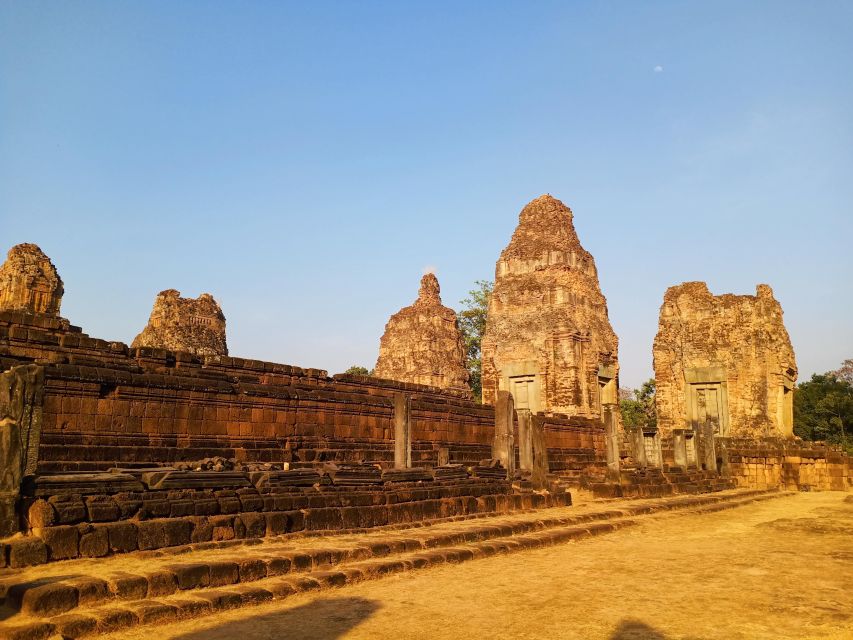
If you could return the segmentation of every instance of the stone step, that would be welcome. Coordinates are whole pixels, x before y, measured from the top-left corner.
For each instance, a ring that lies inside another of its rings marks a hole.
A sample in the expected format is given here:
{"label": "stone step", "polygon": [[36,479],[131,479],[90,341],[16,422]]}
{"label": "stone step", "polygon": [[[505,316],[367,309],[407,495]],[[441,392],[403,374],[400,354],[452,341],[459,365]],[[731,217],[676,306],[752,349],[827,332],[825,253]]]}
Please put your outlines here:
{"label": "stone step", "polygon": [[[447,563],[457,563],[497,554],[538,548],[606,533],[637,524],[636,520],[626,516],[622,508],[602,511],[612,516],[604,521],[550,526],[508,534],[502,526],[487,527],[495,536],[457,542],[451,537],[431,548],[400,546],[392,540],[374,543],[374,556],[334,564],[331,557],[321,564],[308,566],[303,572],[261,577],[246,582],[154,592],[130,601],[106,601],[89,600],[71,612],[36,617],[29,612],[19,613],[0,625],[0,637],[18,640],[40,640],[55,636],[71,639],[87,637],[140,625],[159,624],[207,615],[219,611],[258,604],[312,590],[335,587],[409,570],[425,568]],[[685,510],[689,513],[708,513],[785,495],[775,491],[734,492],[723,496],[672,499],[644,505],[634,504],[632,510],[637,516],[676,509]],[[56,590],[53,601],[58,602],[62,593],[68,598],[69,590]],[[564,520],[556,517],[552,523]]]}
{"label": "stone step", "polygon": [[[347,568],[383,558],[501,540],[498,549],[529,548],[525,538],[559,541],[585,535],[593,529],[597,532],[613,530],[608,523],[663,511],[725,507],[782,494],[766,491],[740,491],[731,493],[612,505],[602,505],[585,513],[575,513],[565,508],[548,509],[512,517],[493,517],[426,527],[395,534],[384,532],[341,538],[335,546],[310,546],[307,541],[282,540],[227,550],[201,549],[187,553],[185,562],[173,554],[146,556],[145,571],[128,570],[88,576],[74,568],[75,561],[60,563],[52,574],[46,571],[40,576],[23,573],[17,580],[3,581],[5,618],[51,618],[90,609],[154,598],[172,598],[190,592],[198,596],[214,590],[236,585],[249,586],[275,578],[292,578],[298,581],[301,575]],[[156,614],[146,611],[133,618],[145,622]],[[557,537],[548,538],[550,531]]]}

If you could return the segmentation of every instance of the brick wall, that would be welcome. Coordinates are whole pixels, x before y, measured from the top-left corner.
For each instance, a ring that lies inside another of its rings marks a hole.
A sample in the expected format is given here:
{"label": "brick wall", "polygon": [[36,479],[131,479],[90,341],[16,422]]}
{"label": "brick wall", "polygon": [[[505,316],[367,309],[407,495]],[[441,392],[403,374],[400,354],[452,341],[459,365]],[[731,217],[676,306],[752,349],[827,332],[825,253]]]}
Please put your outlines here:
{"label": "brick wall", "polygon": [[731,473],[742,487],[778,487],[790,490],[834,490],[853,491],[853,460],[836,449],[825,444],[777,439],[751,440],[730,439],[728,445]]}
{"label": "brick wall", "polygon": [[[309,463],[321,460],[393,460],[393,395],[400,392],[410,395],[414,464],[435,464],[440,447],[449,447],[451,460],[469,463],[490,455],[494,429],[494,408],[468,401],[460,393],[362,376],[340,375],[329,377],[325,371],[231,357],[200,357],[150,348],[132,349],[123,344],[91,338],[63,319],[0,311],[0,365],[3,369],[29,361],[45,366],[45,392],[40,470],[92,470],[116,466],[191,460],[217,455],[251,461]],[[603,429],[596,421],[554,416],[545,418],[546,437],[554,464],[571,465],[604,457]]]}

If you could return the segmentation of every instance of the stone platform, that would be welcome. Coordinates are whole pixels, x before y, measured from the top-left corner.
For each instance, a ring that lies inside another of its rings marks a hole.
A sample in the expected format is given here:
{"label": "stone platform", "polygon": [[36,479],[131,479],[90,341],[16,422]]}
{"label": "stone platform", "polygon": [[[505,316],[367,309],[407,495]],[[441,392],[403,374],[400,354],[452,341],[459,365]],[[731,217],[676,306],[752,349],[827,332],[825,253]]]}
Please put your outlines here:
{"label": "stone platform", "polygon": [[667,466],[663,468],[622,468],[618,479],[606,479],[603,473],[585,476],[581,482],[581,487],[592,492],[595,497],[606,498],[639,498],[662,497],[684,494],[712,493],[737,488],[737,481],[730,477],[724,477],[716,472]]}
{"label": "stone platform", "polygon": [[400,525],[366,533],[318,537],[307,533],[273,538],[212,543],[98,559],[83,559],[6,572],[0,584],[0,593],[4,598],[0,637],[35,640],[57,634],[64,638],[80,638],[140,625],[162,624],[237,607],[249,606],[314,589],[329,588],[400,572],[568,542],[634,525],[641,519],[668,512],[700,513],[735,507],[788,494],[776,492],[739,490],[708,495],[625,502],[597,502],[569,509],[553,508],[513,514],[445,521],[427,526]]}
{"label": "stone platform", "polygon": [[[31,495],[23,499],[28,537],[7,540],[2,546],[1,563],[13,568],[81,557],[101,557],[130,552],[241,539],[252,539],[308,531],[336,532],[429,521],[449,517],[504,513],[516,510],[571,505],[571,494],[512,493],[510,482],[496,478],[469,478],[463,470],[464,479],[432,480],[443,468],[413,470],[429,480],[407,481],[406,473],[396,482],[394,472],[383,477],[376,466],[362,465],[366,472],[354,473],[350,468],[306,478],[304,472],[200,472],[148,471],[38,477],[42,481],[53,479],[40,494],[38,484],[29,488]],[[172,488],[158,489],[173,475]],[[289,485],[285,480],[290,476],[298,476]],[[366,482],[364,473],[374,473]],[[220,488],[230,481],[232,488]]]}

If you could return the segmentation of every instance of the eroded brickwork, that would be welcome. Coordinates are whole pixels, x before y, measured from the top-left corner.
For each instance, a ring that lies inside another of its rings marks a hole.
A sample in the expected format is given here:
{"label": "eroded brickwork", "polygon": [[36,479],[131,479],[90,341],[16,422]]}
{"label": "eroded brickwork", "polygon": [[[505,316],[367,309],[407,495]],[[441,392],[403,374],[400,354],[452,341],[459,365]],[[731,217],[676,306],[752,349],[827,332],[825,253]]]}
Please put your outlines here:
{"label": "eroded brickwork", "polygon": [[609,321],[606,300],[600,289],[594,258],[581,245],[573,224],[573,213],[561,202],[548,194],[531,201],[521,212],[518,226],[496,265],[495,284],[489,307],[486,333],[482,341],[483,381],[483,401],[493,405],[498,390],[509,390],[515,398],[516,407],[600,419],[605,405],[616,403],[617,354],[618,342]]}
{"label": "eroded brickwork", "polygon": [[656,383],[656,402],[659,428],[665,436],[675,429],[696,429],[708,423],[717,434],[730,437],[753,438],[772,436],[792,437],[792,391],[797,375],[794,352],[783,322],[782,308],[768,285],[757,285],[756,295],[712,295],[705,282],[689,282],[667,289],[660,313],[659,330],[655,339],[653,352]]}
{"label": "eroded brickwork", "polygon": [[727,440],[730,472],[740,487],[753,488],[770,488],[777,487],[792,491],[824,490],[853,491],[853,459],[838,449],[819,442],[805,442],[784,438],[746,439],[733,439]]}
{"label": "eroded brickwork", "polygon": [[[285,462],[308,465],[329,460],[343,461],[370,460],[390,466],[393,457],[394,395],[403,392],[411,397],[413,465],[436,465],[440,448],[449,449],[451,462],[474,463],[489,456],[494,432],[494,411],[452,391],[364,376],[340,374],[330,378],[326,371],[224,356],[199,357],[161,349],[137,348],[93,338],[57,319],[0,312],[0,370],[37,360],[44,361],[43,431],[38,468],[43,472],[104,470],[127,463],[146,465],[198,460],[215,455],[250,462]],[[597,421],[549,416],[545,429],[552,469],[580,469],[595,462],[603,446],[603,431]]]}
{"label": "eroded brickwork", "polygon": [[37,245],[26,243],[14,246],[8,251],[7,259],[0,268],[0,310],[38,313],[54,316],[58,316],[64,290],[62,281],[55,267],[50,260]]}
{"label": "eroded brickwork", "polygon": [[423,276],[418,297],[413,304],[402,309],[389,319],[380,342],[379,356],[374,372],[376,377],[454,390],[470,396],[469,375],[466,365],[464,344],[457,323],[455,311],[441,304],[440,287],[436,276],[430,273]]}
{"label": "eroded brickwork", "polygon": [[133,340],[132,347],[150,347],[185,352],[200,356],[227,355],[228,351],[226,342],[225,317],[216,300],[208,293],[201,294],[198,298],[182,298],[178,290],[170,289],[158,293],[147,327]]}

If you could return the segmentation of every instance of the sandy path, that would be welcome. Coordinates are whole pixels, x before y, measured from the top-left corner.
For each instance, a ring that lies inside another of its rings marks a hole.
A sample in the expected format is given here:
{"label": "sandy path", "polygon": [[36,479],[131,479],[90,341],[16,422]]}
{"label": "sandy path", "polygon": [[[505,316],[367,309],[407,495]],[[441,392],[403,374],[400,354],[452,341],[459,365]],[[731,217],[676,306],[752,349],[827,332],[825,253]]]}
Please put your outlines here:
{"label": "sandy path", "polygon": [[735,639],[824,638],[853,639],[853,495],[814,492],[706,515],[675,515],[641,520],[640,526],[564,545],[407,573],[314,594],[304,594],[283,601],[156,628],[137,628],[110,638],[205,640],[373,639],[384,638],[443,640],[453,638],[571,638],[625,640],[637,638],[670,639],[682,638]]}

